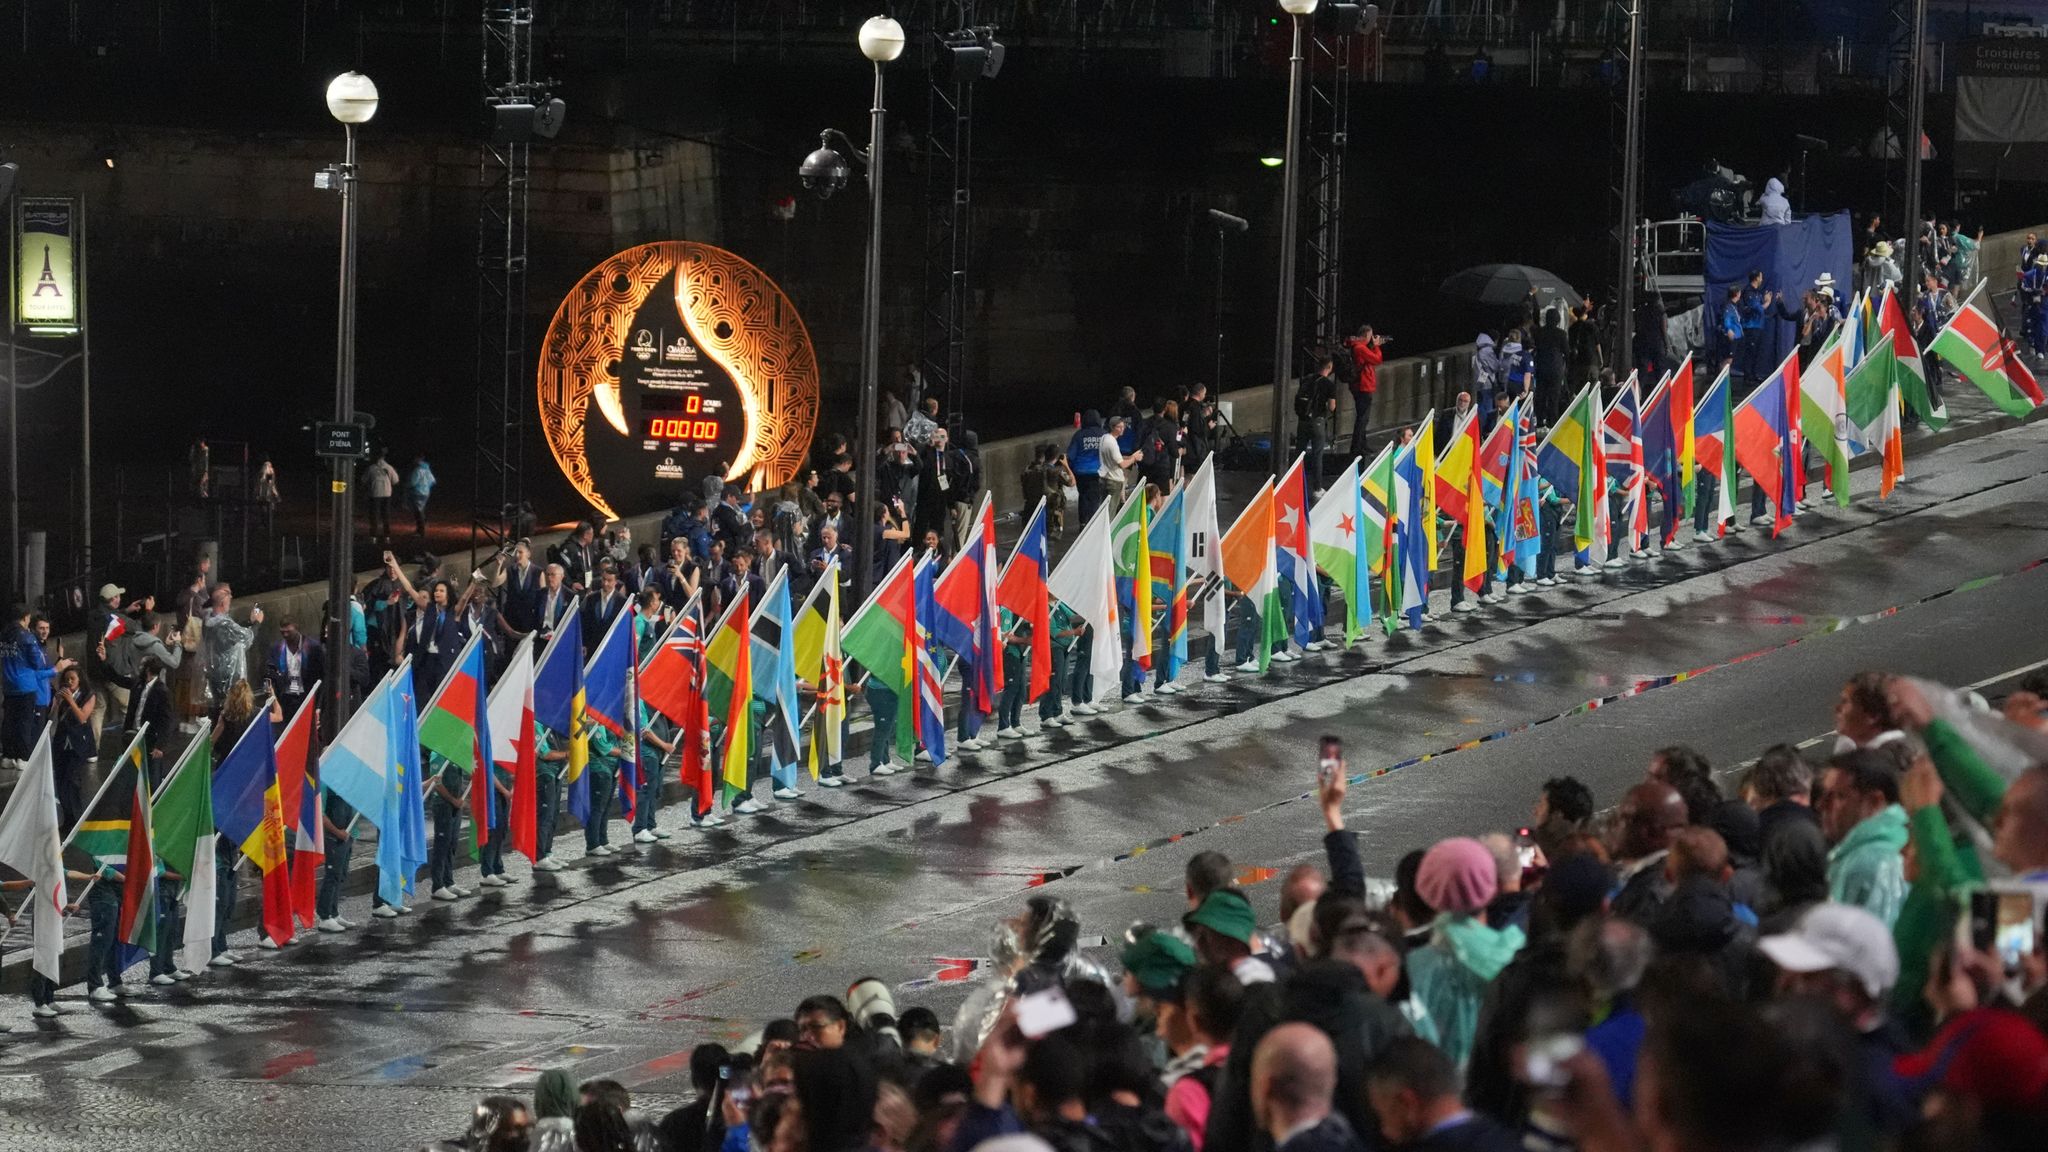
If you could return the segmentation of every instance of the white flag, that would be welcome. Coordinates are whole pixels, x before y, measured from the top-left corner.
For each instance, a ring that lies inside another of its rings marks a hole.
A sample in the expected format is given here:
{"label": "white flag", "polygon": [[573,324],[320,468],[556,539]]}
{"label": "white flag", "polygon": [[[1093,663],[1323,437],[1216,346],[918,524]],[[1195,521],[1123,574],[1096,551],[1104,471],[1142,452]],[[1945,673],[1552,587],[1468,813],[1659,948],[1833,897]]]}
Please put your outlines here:
{"label": "white flag", "polygon": [[1095,683],[1092,703],[1106,701],[1119,692],[1122,678],[1122,650],[1117,602],[1114,584],[1114,557],[1111,538],[1111,517],[1114,510],[1106,500],[1083,528],[1047,583],[1051,595],[1066,605],[1091,626],[1090,671]]}
{"label": "white flag", "polygon": [[1187,567],[1187,583],[1190,588],[1213,588],[1200,604],[1202,628],[1210,635],[1212,645],[1221,652],[1225,628],[1225,605],[1222,584],[1221,536],[1215,480],[1215,457],[1212,452],[1189,481],[1183,499],[1183,552]]}
{"label": "white flag", "polygon": [[0,811],[0,861],[34,883],[28,902],[33,938],[33,969],[52,981],[59,981],[66,891],[49,725],[45,725],[4,811]]}

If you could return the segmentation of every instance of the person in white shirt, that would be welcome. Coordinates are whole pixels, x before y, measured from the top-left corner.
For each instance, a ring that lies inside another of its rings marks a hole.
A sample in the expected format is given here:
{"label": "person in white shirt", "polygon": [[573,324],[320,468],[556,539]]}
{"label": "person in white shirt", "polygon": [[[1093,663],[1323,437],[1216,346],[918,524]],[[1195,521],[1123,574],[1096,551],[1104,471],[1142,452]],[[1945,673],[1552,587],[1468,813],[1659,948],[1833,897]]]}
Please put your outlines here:
{"label": "person in white shirt", "polygon": [[400,478],[398,473],[380,449],[362,473],[362,483],[370,504],[370,519],[371,539],[389,542],[390,536],[389,505],[395,488]]}
{"label": "person in white shirt", "polygon": [[1113,416],[1106,423],[1107,434],[1100,439],[1098,447],[1101,463],[1099,473],[1104,493],[1104,499],[1114,507],[1120,507],[1125,496],[1126,466],[1137,462],[1138,454],[1123,454],[1119,442],[1127,427],[1127,420],[1121,416]]}

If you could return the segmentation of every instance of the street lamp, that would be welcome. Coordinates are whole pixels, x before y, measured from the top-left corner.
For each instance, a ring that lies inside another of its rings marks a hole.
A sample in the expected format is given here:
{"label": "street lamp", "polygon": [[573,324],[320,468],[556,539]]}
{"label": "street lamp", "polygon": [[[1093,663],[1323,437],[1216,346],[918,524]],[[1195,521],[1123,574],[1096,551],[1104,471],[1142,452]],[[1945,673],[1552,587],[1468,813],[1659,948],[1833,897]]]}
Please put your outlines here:
{"label": "street lamp", "polygon": [[[848,156],[866,168],[870,195],[870,221],[864,280],[861,385],[855,447],[857,471],[856,508],[876,500],[877,409],[879,386],[879,337],[885,134],[884,65],[900,57],[906,43],[902,26],[887,15],[868,19],[857,33],[861,53],[873,64],[874,80],[868,149],[860,150],[836,128],[822,131],[820,147],[804,159],[799,174],[804,186],[824,197],[845,186],[851,171]],[[872,580],[874,531],[864,512],[854,517],[854,568],[848,588],[853,603],[863,600]]]}
{"label": "street lamp", "polygon": [[[326,102],[331,115],[344,126],[346,140],[344,162],[315,174],[315,186],[338,192],[341,203],[337,356],[334,420],[339,424],[354,424],[356,233],[356,128],[372,119],[378,107],[378,92],[371,79],[352,70],[335,78],[326,89]],[[339,733],[349,710],[349,612],[346,605],[352,593],[353,508],[349,488],[355,461],[337,456],[333,461],[331,482],[333,534],[330,561],[326,722],[330,739]]]}
{"label": "street lamp", "polygon": [[1305,20],[1317,10],[1319,0],[1279,0],[1280,8],[1292,18],[1292,49],[1290,58],[1286,131],[1282,162],[1283,176],[1280,265],[1273,372],[1271,443],[1271,469],[1277,478],[1285,467],[1287,442],[1285,435],[1286,392],[1293,373],[1294,345],[1294,305],[1299,187],[1300,93],[1304,76],[1303,40]]}

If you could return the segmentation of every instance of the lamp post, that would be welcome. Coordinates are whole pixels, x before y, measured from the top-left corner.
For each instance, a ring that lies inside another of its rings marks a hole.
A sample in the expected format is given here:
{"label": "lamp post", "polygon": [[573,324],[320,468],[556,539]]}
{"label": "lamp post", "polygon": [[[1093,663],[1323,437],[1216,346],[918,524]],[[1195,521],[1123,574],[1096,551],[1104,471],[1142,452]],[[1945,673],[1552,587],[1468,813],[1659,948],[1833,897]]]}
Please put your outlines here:
{"label": "lamp post", "polygon": [[[316,176],[316,185],[338,191],[341,206],[336,379],[334,421],[343,424],[354,423],[356,234],[356,128],[373,118],[379,101],[376,87],[369,78],[353,70],[336,77],[327,88],[326,101],[330,113],[344,126],[346,137],[344,161]],[[326,716],[329,739],[338,734],[347,718],[350,703],[348,669],[350,614],[346,607],[352,592],[353,507],[349,488],[355,461],[336,457],[331,465],[332,535],[328,593],[329,617],[326,644],[329,653]]]}
{"label": "lamp post", "polygon": [[1305,20],[1317,10],[1319,0],[1279,0],[1281,9],[1291,17],[1292,33],[1285,140],[1282,159],[1283,175],[1279,279],[1273,371],[1271,469],[1277,478],[1285,468],[1287,441],[1285,436],[1286,392],[1294,370],[1294,318],[1299,188],[1300,92],[1304,77],[1303,41]]}
{"label": "lamp post", "polygon": [[876,500],[877,411],[879,387],[879,341],[883,213],[883,177],[885,110],[883,65],[900,57],[906,42],[901,24],[886,15],[869,18],[858,31],[858,43],[863,56],[873,64],[873,92],[868,149],[858,149],[840,132],[831,128],[821,133],[821,146],[804,160],[799,172],[805,185],[825,197],[844,185],[849,174],[845,157],[832,146],[835,141],[866,168],[870,199],[863,296],[861,381],[855,444],[857,485],[853,523],[854,568],[847,587],[854,604],[864,599],[873,578],[874,529],[864,510]]}

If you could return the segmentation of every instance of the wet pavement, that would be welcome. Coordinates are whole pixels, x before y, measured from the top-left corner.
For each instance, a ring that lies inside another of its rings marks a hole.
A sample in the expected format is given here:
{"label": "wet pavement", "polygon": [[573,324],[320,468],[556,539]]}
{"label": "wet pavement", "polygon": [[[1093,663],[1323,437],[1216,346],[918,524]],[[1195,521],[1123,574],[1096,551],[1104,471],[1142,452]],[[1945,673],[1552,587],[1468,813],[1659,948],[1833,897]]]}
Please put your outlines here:
{"label": "wet pavement", "polygon": [[1348,813],[1375,876],[1435,837],[1519,825],[1544,777],[1571,772],[1611,804],[1656,748],[1683,739],[1723,765],[1826,732],[1835,689],[1850,672],[1877,666],[1995,687],[2048,657],[2048,427],[2036,426],[1934,451],[1890,502],[1815,510],[1776,545],[1750,533],[1426,629],[1281,667],[1261,682],[1202,687],[946,767],[804,796],[744,822],[537,878],[515,861],[518,886],[380,923],[358,898],[343,913],[371,927],[264,953],[237,941],[244,965],[163,991],[132,983],[124,1005],[95,1011],[70,987],[59,1020],[31,1024],[19,999],[0,1008],[0,1148],[150,1147],[390,1149],[455,1132],[475,1095],[528,1087],[541,1067],[620,1079],[657,1111],[685,1091],[688,1049],[704,1039],[736,1040],[814,991],[837,992],[870,973],[949,1018],[997,919],[1042,885],[1075,904],[1088,935],[1116,936],[1130,921],[1178,915],[1181,871],[1190,853],[1213,847],[1235,860],[1263,918],[1275,918],[1277,873],[1320,854],[1320,819],[1307,801],[1318,734],[1342,736],[1356,776]]}

